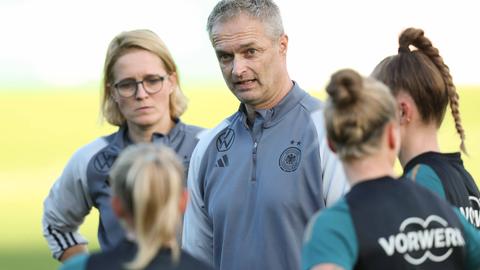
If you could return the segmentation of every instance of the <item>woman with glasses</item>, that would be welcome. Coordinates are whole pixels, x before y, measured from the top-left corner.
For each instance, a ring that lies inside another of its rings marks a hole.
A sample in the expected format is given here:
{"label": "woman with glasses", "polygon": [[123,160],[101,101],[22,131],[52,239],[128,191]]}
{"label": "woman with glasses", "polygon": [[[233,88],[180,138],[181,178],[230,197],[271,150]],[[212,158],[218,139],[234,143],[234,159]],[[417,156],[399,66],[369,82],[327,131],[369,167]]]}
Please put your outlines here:
{"label": "woman with glasses", "polygon": [[136,30],[121,33],[112,40],[107,51],[104,69],[103,91],[101,109],[106,122],[119,127],[117,132],[97,139],[80,149],[74,154],[61,175],[54,184],[44,202],[43,225],[43,232],[55,259],[62,261],[77,253],[87,251],[87,241],[77,230],[93,206],[98,209],[100,217],[98,231],[98,238],[102,250],[107,250],[114,246],[124,237],[125,233],[114,214],[110,205],[111,191],[107,176],[113,163],[124,148],[129,145],[144,142],[165,145],[172,148],[183,162],[184,168],[188,168],[190,156],[197,142],[201,128],[184,124],[178,119],[186,109],[186,98],[180,90],[176,65],[167,47],[156,34],[148,30]]}
{"label": "woman with glasses", "polygon": [[371,78],[364,78],[352,70],[341,70],[333,75],[327,90],[329,96],[325,111],[325,121],[329,145],[338,155],[341,160],[351,187],[350,191],[334,205],[321,211],[312,218],[306,230],[302,259],[302,269],[322,270],[361,269],[480,269],[480,234],[463,216],[459,211],[428,190],[404,178],[396,179],[394,175],[394,164],[400,145],[399,117],[394,97],[385,85]]}
{"label": "woman with glasses", "polygon": [[176,237],[180,229],[181,217],[187,203],[187,192],[183,184],[184,172],[181,164],[173,151],[168,148],[151,144],[141,143],[126,148],[120,155],[110,170],[110,181],[112,188],[111,204],[114,213],[119,219],[127,232],[126,237],[116,246],[111,250],[90,255],[79,255],[67,261],[60,269],[64,270],[101,269],[135,269],[206,270],[210,268],[186,253],[180,250]]}

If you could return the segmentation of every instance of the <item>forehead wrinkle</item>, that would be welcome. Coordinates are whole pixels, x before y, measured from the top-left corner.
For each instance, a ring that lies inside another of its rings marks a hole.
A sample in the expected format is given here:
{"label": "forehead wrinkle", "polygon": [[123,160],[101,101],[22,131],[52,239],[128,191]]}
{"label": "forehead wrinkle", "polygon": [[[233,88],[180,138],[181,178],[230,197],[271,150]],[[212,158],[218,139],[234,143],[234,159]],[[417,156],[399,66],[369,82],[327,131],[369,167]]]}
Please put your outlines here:
{"label": "forehead wrinkle", "polygon": [[[236,33],[226,34],[228,33],[220,34],[214,34],[212,37],[213,44],[216,46],[226,43],[227,43],[244,40],[257,40],[258,33],[253,29],[249,30]],[[250,41],[247,42],[250,43]]]}

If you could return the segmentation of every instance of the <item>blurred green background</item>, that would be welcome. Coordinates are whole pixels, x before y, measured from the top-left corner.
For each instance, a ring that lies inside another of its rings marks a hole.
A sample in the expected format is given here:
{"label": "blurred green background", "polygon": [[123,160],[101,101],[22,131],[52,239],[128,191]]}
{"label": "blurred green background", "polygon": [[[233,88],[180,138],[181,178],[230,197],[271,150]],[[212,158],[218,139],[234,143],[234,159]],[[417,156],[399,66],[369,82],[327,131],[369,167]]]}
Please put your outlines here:
{"label": "blurred green background", "polygon": [[[59,264],[52,259],[41,232],[42,203],[49,189],[74,151],[99,136],[113,132],[114,128],[98,121],[99,94],[93,89],[74,89],[70,91],[14,92],[0,92],[0,122],[3,126],[0,144],[0,215],[2,221],[0,225],[0,269],[54,269]],[[237,109],[238,103],[226,88],[207,89],[186,89],[185,91],[190,100],[189,108],[182,120],[186,122],[207,127],[212,127]],[[460,87],[460,96],[461,114],[467,137],[467,146],[470,156],[464,158],[467,167],[476,179],[480,179],[480,168],[476,165],[480,160],[480,143],[475,139],[480,137],[480,126],[477,119],[476,109],[480,103],[480,87]],[[457,151],[459,143],[451,118],[448,114],[441,129],[440,143],[443,151]],[[90,241],[90,249],[98,249],[96,230],[98,216],[95,209],[80,230]],[[313,95],[323,99],[325,95],[322,91],[312,90]]]}

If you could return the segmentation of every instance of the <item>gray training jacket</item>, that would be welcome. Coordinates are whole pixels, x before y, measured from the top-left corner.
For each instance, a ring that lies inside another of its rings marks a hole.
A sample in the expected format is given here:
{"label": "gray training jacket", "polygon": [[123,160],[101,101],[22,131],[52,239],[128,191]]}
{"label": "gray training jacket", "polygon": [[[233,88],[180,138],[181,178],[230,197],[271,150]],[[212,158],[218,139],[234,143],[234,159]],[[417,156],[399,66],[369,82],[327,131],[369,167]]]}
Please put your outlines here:
{"label": "gray training jacket", "polygon": [[[79,234],[78,229],[93,206],[99,210],[99,216],[98,239],[102,250],[110,249],[123,239],[125,233],[113,212],[110,203],[110,186],[107,180],[108,173],[113,163],[123,149],[131,143],[127,135],[127,129],[125,126],[109,136],[99,138],[77,151],[69,161],[62,174],[55,182],[44,202],[43,225],[43,234],[47,241],[54,258],[59,259],[66,249],[77,244],[87,244],[86,238]],[[156,144],[163,144],[173,148],[188,169],[191,154],[198,141],[197,136],[202,129],[195,126],[186,125],[178,120],[175,126],[167,135],[159,134],[154,134],[152,140]]]}
{"label": "gray training jacket", "polygon": [[304,230],[311,216],[318,210],[331,205],[349,189],[341,164],[337,158],[329,149],[326,142],[322,105],[320,101],[312,97],[294,83],[293,90],[273,109],[258,111],[253,127],[249,128],[246,121],[245,106],[241,105],[239,111],[202,136],[192,155],[189,171],[188,184],[190,199],[185,216],[182,242],[183,248],[194,256],[214,265],[216,269],[227,270],[263,269],[290,270],[300,269],[300,254]]}

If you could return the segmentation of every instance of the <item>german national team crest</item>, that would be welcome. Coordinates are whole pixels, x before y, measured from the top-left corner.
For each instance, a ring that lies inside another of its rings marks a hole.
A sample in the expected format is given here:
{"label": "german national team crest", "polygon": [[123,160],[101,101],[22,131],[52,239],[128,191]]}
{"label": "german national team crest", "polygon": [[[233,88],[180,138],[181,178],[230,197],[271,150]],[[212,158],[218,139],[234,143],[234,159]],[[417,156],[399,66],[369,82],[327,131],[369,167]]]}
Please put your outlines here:
{"label": "german national team crest", "polygon": [[224,152],[230,149],[233,144],[235,137],[235,133],[232,129],[228,128],[227,128],[217,137],[216,146],[218,151],[220,152]]}
{"label": "german national team crest", "polygon": [[101,173],[107,173],[113,164],[115,159],[116,158],[112,155],[106,152],[102,152],[98,154],[97,154],[94,160],[93,164],[96,170]]}
{"label": "german national team crest", "polygon": [[292,172],[296,170],[297,170],[301,160],[301,151],[299,148],[295,147],[290,147],[286,149],[285,149],[281,155],[279,159],[279,165],[282,170],[286,172]]}

